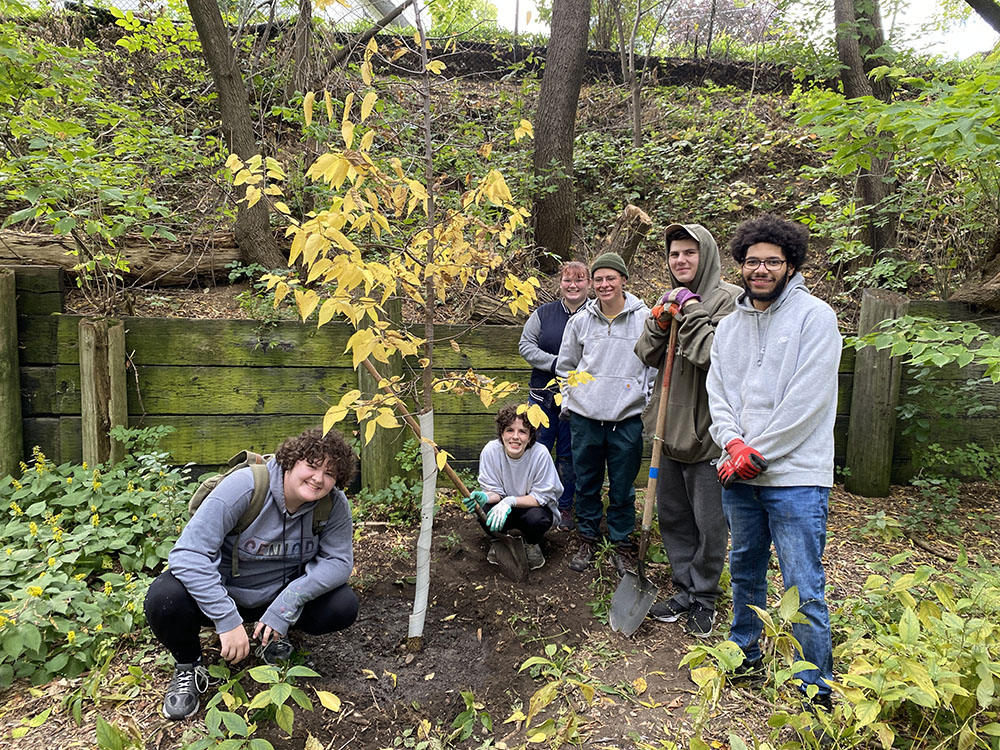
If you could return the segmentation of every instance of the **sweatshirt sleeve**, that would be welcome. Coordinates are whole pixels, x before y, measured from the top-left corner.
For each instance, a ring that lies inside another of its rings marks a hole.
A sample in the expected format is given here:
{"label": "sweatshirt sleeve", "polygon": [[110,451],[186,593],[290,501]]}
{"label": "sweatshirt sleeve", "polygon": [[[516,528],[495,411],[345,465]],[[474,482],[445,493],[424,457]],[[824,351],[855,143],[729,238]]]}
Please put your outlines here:
{"label": "sweatshirt sleeve", "polygon": [[169,570],[183,585],[205,615],[212,620],[218,633],[228,632],[243,622],[235,603],[226,590],[219,568],[222,556],[222,547],[226,536],[235,528],[240,517],[249,506],[254,487],[252,472],[248,467],[225,478],[206,498],[185,527],[168,556]]}
{"label": "sweatshirt sleeve", "polygon": [[706,383],[711,421],[709,432],[716,445],[724,446],[734,439],[743,437],[736,414],[726,395],[724,372],[726,365],[726,359],[721,353],[725,339],[724,329],[720,326],[711,344],[710,357],[712,364],[708,371]]}
{"label": "sweatshirt sleeve", "polygon": [[662,364],[667,345],[669,341],[669,330],[663,331],[651,316],[645,321],[643,331],[635,346],[635,354],[643,364],[649,367],[658,367]]}
{"label": "sweatshirt sleeve", "polygon": [[708,370],[711,360],[711,351],[718,323],[735,309],[735,301],[726,294],[723,303],[715,310],[702,302],[693,301],[686,304],[677,316],[679,348],[686,360],[703,370]]}
{"label": "sweatshirt sleeve", "polygon": [[519,343],[519,354],[533,367],[546,371],[553,371],[556,364],[557,356],[544,351],[537,345],[541,331],[541,323],[537,310],[530,315],[523,328]]}
{"label": "sweatshirt sleeve", "polygon": [[503,488],[502,468],[499,463],[497,452],[492,449],[495,441],[490,441],[482,450],[480,455],[478,480],[481,490],[498,493],[502,497],[510,494]]}
{"label": "sweatshirt sleeve", "polygon": [[835,313],[828,306],[811,311],[803,321],[796,370],[779,402],[775,405],[769,422],[758,437],[753,438],[752,446],[766,458],[772,460],[790,454],[813,433],[829,410],[829,400],[837,398],[837,380],[842,344]]}
{"label": "sweatshirt sleeve", "polygon": [[532,473],[528,494],[532,495],[541,507],[547,506],[556,512],[558,508],[558,500],[563,491],[563,487],[551,455],[547,450],[533,452],[533,460],[531,469]]}
{"label": "sweatshirt sleeve", "polygon": [[[283,636],[297,622],[306,603],[346,583],[353,569],[353,527],[349,502],[342,491],[338,490],[328,522],[320,531],[317,554],[306,564],[304,574],[290,582],[278,595],[259,620]],[[308,516],[302,522],[311,525],[312,517]]]}

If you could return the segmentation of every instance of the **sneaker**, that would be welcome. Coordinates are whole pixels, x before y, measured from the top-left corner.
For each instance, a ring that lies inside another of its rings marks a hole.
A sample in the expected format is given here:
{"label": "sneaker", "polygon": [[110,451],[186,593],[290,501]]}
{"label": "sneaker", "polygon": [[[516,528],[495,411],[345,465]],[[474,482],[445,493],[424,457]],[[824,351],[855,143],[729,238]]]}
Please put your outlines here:
{"label": "sneaker", "polygon": [[564,532],[570,532],[576,530],[576,525],[574,517],[574,510],[573,506],[564,507],[559,507],[560,516],[560,520],[555,527],[557,531]]}
{"label": "sneaker", "polygon": [[736,686],[743,686],[754,687],[762,685],[766,680],[766,672],[761,658],[753,661],[745,661],[733,670],[729,678],[730,684]]}
{"label": "sneaker", "polygon": [[583,571],[588,567],[594,556],[594,546],[589,540],[582,540],[580,546],[577,551],[568,563],[568,567],[572,570],[579,572]]}
{"label": "sneaker", "polygon": [[676,597],[674,597],[664,602],[657,602],[652,605],[649,612],[649,617],[664,623],[671,623],[676,622],[689,611],[688,606],[681,603]]}
{"label": "sneaker", "polygon": [[258,647],[256,654],[265,664],[272,665],[276,665],[280,662],[285,662],[289,660],[295,652],[295,648],[292,642],[286,637],[275,636],[265,645]]}
{"label": "sneaker", "polygon": [[708,638],[712,634],[716,615],[715,610],[694,602],[688,613],[685,631],[690,634],[700,638]]}
{"label": "sneaker", "polygon": [[197,663],[175,664],[174,674],[167,689],[162,709],[164,717],[170,720],[177,721],[185,719],[197,713],[200,708],[200,695],[206,691],[209,684],[209,676],[206,668],[199,659]]}
{"label": "sneaker", "polygon": [[528,565],[530,570],[535,570],[543,567],[546,561],[539,544],[525,544],[525,551]]}
{"label": "sneaker", "polygon": [[487,556],[487,562],[492,565],[498,565],[497,557],[496,553],[495,548],[491,545],[488,551]]}

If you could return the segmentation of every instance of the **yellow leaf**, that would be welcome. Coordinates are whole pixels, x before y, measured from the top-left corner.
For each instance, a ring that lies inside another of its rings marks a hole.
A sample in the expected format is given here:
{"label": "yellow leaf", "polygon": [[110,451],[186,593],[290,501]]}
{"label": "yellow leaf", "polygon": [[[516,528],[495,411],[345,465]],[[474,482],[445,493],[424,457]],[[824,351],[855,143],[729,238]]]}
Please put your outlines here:
{"label": "yellow leaf", "polygon": [[324,750],[325,745],[317,739],[311,734],[307,734],[307,736],[304,747],[304,750]]}
{"label": "yellow leaf", "polygon": [[436,673],[432,672],[424,676],[425,681],[428,681],[434,679]]}
{"label": "yellow leaf", "polygon": [[635,691],[636,695],[640,695],[644,693],[647,689],[647,681],[643,677],[639,677],[632,681],[633,688]]}
{"label": "yellow leaf", "polygon": [[337,712],[341,710],[341,701],[338,696],[328,691],[315,690],[317,697],[322,705],[328,709]]}
{"label": "yellow leaf", "polygon": [[489,274],[488,270],[484,268],[480,268],[476,273],[475,277],[478,283],[481,284],[485,283],[487,279]]}
{"label": "yellow leaf", "polygon": [[262,191],[252,185],[248,185],[246,189],[245,199],[249,208],[253,206],[262,198]]}
{"label": "yellow leaf", "polygon": [[279,212],[286,215],[290,215],[290,209],[283,201],[278,201],[274,203],[274,208]]}
{"label": "yellow leaf", "polygon": [[360,117],[360,121],[363,122],[368,118],[378,98],[376,91],[370,91],[364,98],[362,102]]}
{"label": "yellow leaf", "polygon": [[315,98],[315,94],[313,91],[309,91],[304,97],[303,106],[306,127],[310,126],[312,121]]}
{"label": "yellow leaf", "polygon": [[341,128],[341,132],[346,148],[351,149],[353,143],[355,124],[349,121],[344,121]]}
{"label": "yellow leaf", "polygon": [[374,37],[368,42],[365,51],[365,55],[370,56],[378,53],[378,45]]}
{"label": "yellow leaf", "polygon": [[323,425],[323,431],[325,435],[327,433],[332,429],[335,424],[345,418],[347,414],[347,409],[340,406],[334,406],[329,409],[324,416]]}
{"label": "yellow leaf", "polygon": [[442,450],[437,453],[436,457],[436,461],[437,467],[439,471],[443,471],[446,464],[448,460],[451,456],[447,451]]}
{"label": "yellow leaf", "polygon": [[334,119],[334,111],[332,98],[328,90],[324,90],[324,102],[328,119],[331,123]]}
{"label": "yellow leaf", "polygon": [[447,622],[453,620],[458,615],[454,614],[452,614],[445,617],[440,621],[445,622]]}
{"label": "yellow leaf", "polygon": [[479,147],[478,151],[479,155],[485,158],[489,158],[493,147],[493,143],[485,143]]}
{"label": "yellow leaf", "polygon": [[525,24],[526,26],[531,23],[532,14],[531,10],[528,10],[526,14],[526,19]]}
{"label": "yellow leaf", "polygon": [[527,410],[527,416],[530,423],[536,427],[549,427],[549,419],[539,404],[532,403]]}
{"label": "yellow leaf", "polygon": [[508,723],[519,722],[524,721],[526,718],[525,714],[519,709],[515,712],[503,722],[504,724]]}
{"label": "yellow leaf", "polygon": [[365,445],[369,444],[378,426],[376,420],[371,420],[366,423],[365,430]]}
{"label": "yellow leaf", "polygon": [[371,670],[363,667],[362,672],[366,679],[378,680],[378,676]]}
{"label": "yellow leaf", "polygon": [[455,352],[460,353],[461,349],[458,343],[453,339],[452,338],[449,342],[451,346],[451,347]]}
{"label": "yellow leaf", "polygon": [[297,307],[303,321],[305,321],[313,311],[318,303],[319,299],[318,295],[312,290],[303,291],[296,289],[294,293]]}
{"label": "yellow leaf", "polygon": [[375,129],[369,129],[362,138],[361,142],[359,147],[361,151],[366,152],[371,148],[374,139],[375,133]]}
{"label": "yellow leaf", "polygon": [[233,153],[226,160],[225,167],[229,169],[235,173],[243,168],[243,163],[237,154]]}
{"label": "yellow leaf", "polygon": [[327,299],[320,308],[317,327],[321,327],[330,321],[336,313],[337,309],[337,304],[335,300],[331,299]]}
{"label": "yellow leaf", "polygon": [[342,118],[342,123],[348,122],[350,118],[350,111],[353,104],[354,98],[354,93],[350,92],[345,98],[344,108]]}
{"label": "yellow leaf", "polygon": [[428,62],[426,67],[429,72],[436,75],[440,74],[447,67],[444,63],[439,60],[433,60]]}

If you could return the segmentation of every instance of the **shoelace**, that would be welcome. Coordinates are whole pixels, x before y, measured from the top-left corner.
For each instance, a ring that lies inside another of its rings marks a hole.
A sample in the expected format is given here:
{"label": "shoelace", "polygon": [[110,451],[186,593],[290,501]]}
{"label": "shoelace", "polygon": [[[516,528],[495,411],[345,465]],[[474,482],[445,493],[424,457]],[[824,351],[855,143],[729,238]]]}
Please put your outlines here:
{"label": "shoelace", "polygon": [[174,675],[168,688],[168,692],[189,692],[192,687],[200,694],[206,691],[210,683],[210,677],[206,668],[202,665],[196,665],[193,669],[177,672]]}

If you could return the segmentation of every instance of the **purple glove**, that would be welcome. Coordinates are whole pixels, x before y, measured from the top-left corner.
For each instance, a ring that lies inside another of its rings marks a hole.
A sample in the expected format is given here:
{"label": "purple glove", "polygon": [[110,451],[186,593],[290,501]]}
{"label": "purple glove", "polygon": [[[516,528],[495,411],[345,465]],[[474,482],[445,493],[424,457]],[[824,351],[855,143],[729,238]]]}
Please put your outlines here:
{"label": "purple glove", "polygon": [[659,303],[667,307],[675,303],[680,309],[689,301],[701,301],[701,297],[684,287],[677,287],[664,294]]}

